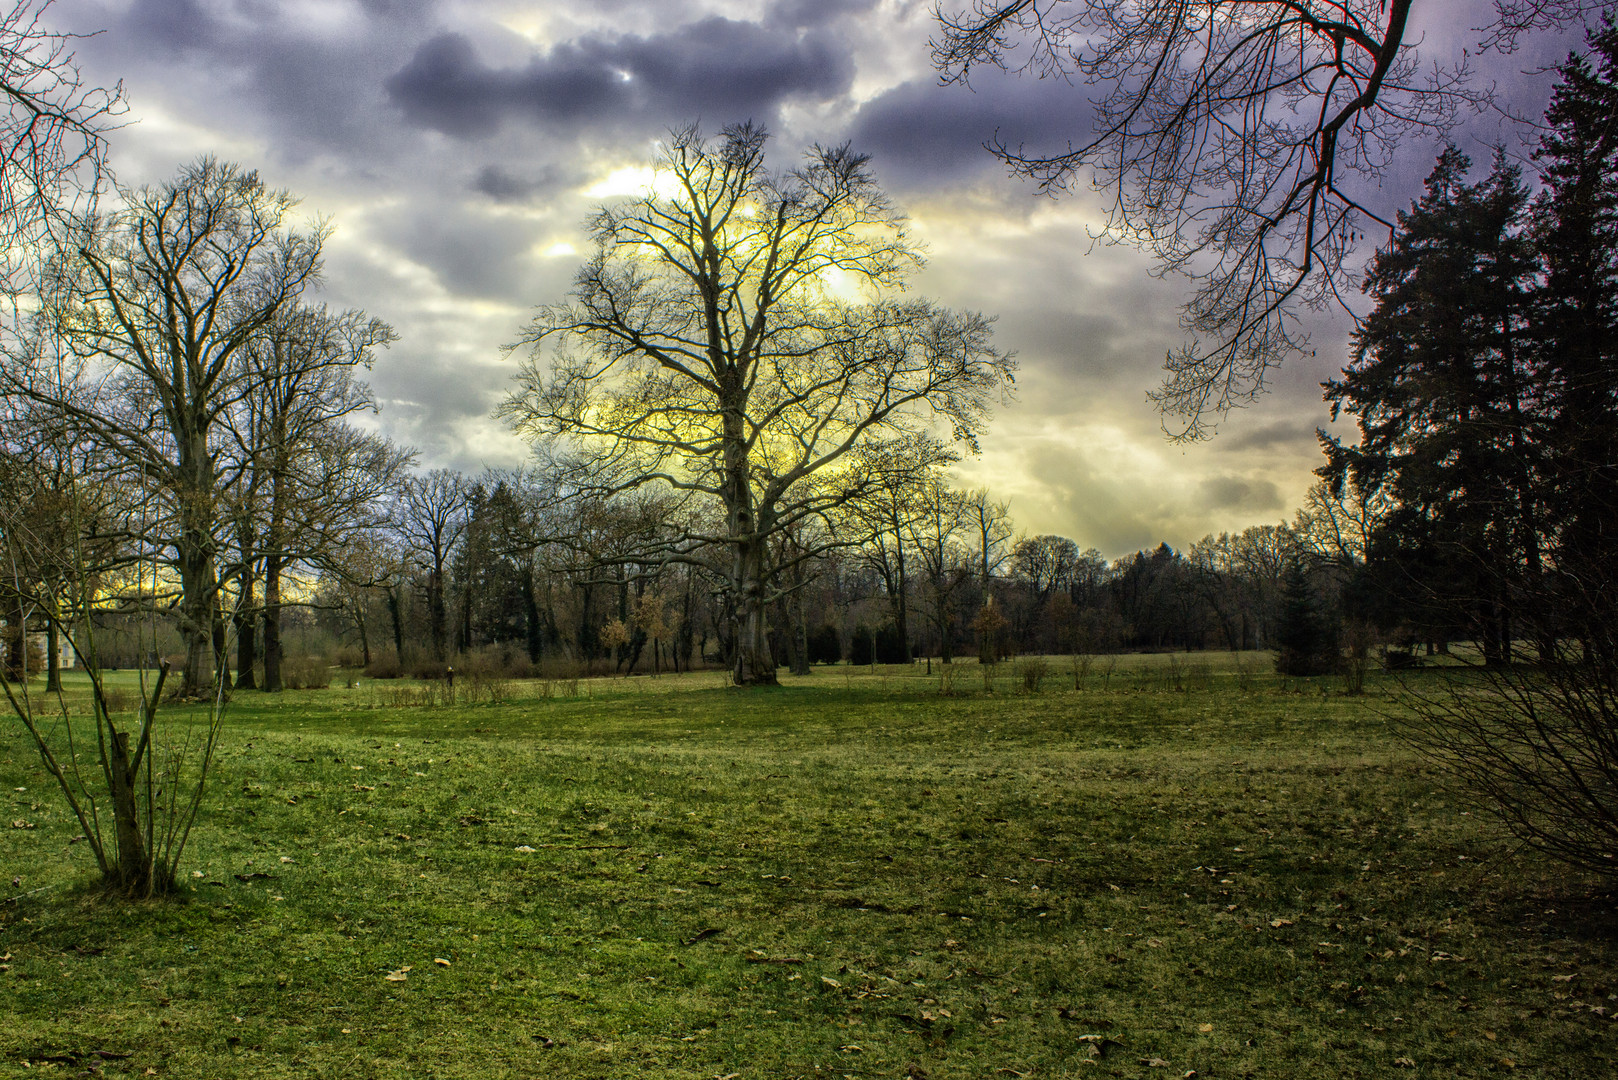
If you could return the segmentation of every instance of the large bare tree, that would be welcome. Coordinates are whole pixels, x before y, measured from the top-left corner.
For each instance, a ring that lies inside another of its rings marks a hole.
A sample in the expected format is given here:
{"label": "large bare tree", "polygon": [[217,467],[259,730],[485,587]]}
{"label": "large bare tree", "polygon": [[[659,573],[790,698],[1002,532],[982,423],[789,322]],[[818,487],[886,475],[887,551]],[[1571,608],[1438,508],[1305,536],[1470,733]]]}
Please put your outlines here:
{"label": "large bare tree", "polygon": [[[966,81],[984,65],[1075,82],[1075,95],[1089,95],[1088,128],[1052,132],[1050,143],[1031,147],[992,140],[989,147],[1014,170],[1052,192],[1091,182],[1110,199],[1109,234],[1147,248],[1163,271],[1187,274],[1198,286],[1181,319],[1192,340],[1166,358],[1164,383],[1154,396],[1171,436],[1201,438],[1224,411],[1255,399],[1271,369],[1304,344],[1295,320],[1301,308],[1333,304],[1359,268],[1351,253],[1365,232],[1390,232],[1404,192],[1384,190],[1382,182],[1401,142],[1444,134],[1463,110],[1491,104],[1492,86],[1472,79],[1471,54],[1432,58],[1418,54],[1417,14],[1453,19],[1457,5],[1413,0],[974,0],[965,8],[940,4],[933,60],[946,80]],[[1478,30],[1479,49],[1509,52],[1524,33],[1572,23],[1606,6],[1606,0],[1494,0],[1492,16]]]}
{"label": "large bare tree", "polygon": [[[891,296],[921,262],[900,217],[874,182],[866,158],[845,147],[809,149],[798,168],[774,172],[765,165],[766,133],[748,123],[730,127],[711,142],[692,127],[672,133],[650,194],[599,210],[590,223],[597,251],[576,277],[572,303],[541,309],[520,342],[536,348],[503,412],[522,433],[556,446],[580,485],[618,491],[660,486],[724,508],[721,528],[684,531],[665,556],[695,561],[704,546],[723,550],[736,617],[735,682],[774,683],[776,671],[766,637],[766,611],[780,594],[769,554],[771,538],[846,501],[870,482],[851,456],[856,449],[911,436],[936,424],[970,445],[1013,376],[1012,360],[991,348],[989,319]],[[536,347],[555,338],[561,342],[543,366]]]}
{"label": "large bare tree", "polygon": [[188,647],[181,691],[187,697],[205,692],[216,653],[224,647],[219,558],[225,476],[220,466],[224,416],[251,389],[254,379],[238,355],[317,279],[325,230],[320,224],[300,233],[287,228],[296,200],[288,193],[269,188],[253,173],[208,157],[184,168],[173,180],[127,193],[122,210],[87,224],[73,257],[57,264],[57,275],[44,297],[68,357],[54,366],[39,356],[16,358],[5,366],[6,388],[56,409],[69,427],[121,459],[131,481],[151,489],[162,508],[154,524],[179,583],[177,614]]}

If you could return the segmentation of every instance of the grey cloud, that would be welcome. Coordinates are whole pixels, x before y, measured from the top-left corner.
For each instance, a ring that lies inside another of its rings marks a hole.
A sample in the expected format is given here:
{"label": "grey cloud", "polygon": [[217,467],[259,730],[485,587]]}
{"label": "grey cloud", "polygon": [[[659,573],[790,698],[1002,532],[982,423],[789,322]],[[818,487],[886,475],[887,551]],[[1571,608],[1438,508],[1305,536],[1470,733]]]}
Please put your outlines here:
{"label": "grey cloud", "polygon": [[883,175],[907,185],[922,187],[947,186],[970,174],[1001,169],[984,144],[996,138],[1012,147],[1050,148],[1059,135],[1088,120],[1087,104],[1081,87],[1055,80],[1041,80],[987,72],[970,87],[915,80],[901,84],[861,105],[851,132],[855,145],[874,156]]}
{"label": "grey cloud", "polygon": [[765,18],[765,25],[795,28],[800,28],[826,25],[844,17],[864,14],[876,6],[878,0],[776,0],[770,6]]}
{"label": "grey cloud", "polygon": [[1221,450],[1235,452],[1255,450],[1282,450],[1293,452],[1301,450],[1305,453],[1316,444],[1316,426],[1314,422],[1292,420],[1266,423],[1247,429],[1234,430],[1216,443]]}
{"label": "grey cloud", "polygon": [[1245,511],[1264,512],[1285,509],[1284,501],[1276,485],[1267,479],[1250,479],[1233,476],[1220,476],[1207,479],[1200,486],[1202,498],[1198,501],[1205,507],[1213,510],[1240,509]]}
{"label": "grey cloud", "polygon": [[415,24],[424,21],[426,17],[436,6],[436,0],[360,0],[360,5],[367,13],[383,18],[409,24]]}
{"label": "grey cloud", "polygon": [[220,33],[220,26],[212,14],[197,0],[136,0],[121,20],[120,30],[165,50],[202,47],[212,44]]}
{"label": "grey cloud", "polygon": [[769,113],[784,100],[796,97],[825,100],[846,92],[852,78],[852,64],[837,41],[828,33],[778,34],[756,24],[711,17],[653,37],[588,35],[535,56],[522,68],[502,69],[485,65],[466,36],[445,32],[422,44],[408,63],[384,83],[389,97],[411,123],[461,137],[487,136],[512,117],[568,128],[585,123],[614,126],[639,120],[662,124],[702,116],[716,122]]}
{"label": "grey cloud", "polygon": [[532,225],[506,217],[488,215],[448,203],[432,213],[422,213],[418,207],[407,207],[396,215],[378,215],[376,226],[389,243],[412,261],[430,269],[444,288],[459,295],[492,299],[524,300],[529,267],[524,259],[536,233]]}
{"label": "grey cloud", "polygon": [[530,175],[515,175],[501,164],[492,163],[483,167],[469,183],[470,189],[503,203],[523,202],[547,191],[553,191],[578,181],[578,177],[554,165],[542,167]]}

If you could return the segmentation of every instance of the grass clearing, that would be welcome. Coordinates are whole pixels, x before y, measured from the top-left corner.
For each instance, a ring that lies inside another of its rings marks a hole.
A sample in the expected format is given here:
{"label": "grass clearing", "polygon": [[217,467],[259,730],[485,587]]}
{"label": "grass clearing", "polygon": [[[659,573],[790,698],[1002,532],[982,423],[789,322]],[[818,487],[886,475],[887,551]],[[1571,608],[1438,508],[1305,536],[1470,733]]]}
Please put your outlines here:
{"label": "grass clearing", "polygon": [[1426,1076],[1608,1077],[1618,1072],[1610,1017],[1618,1006],[1613,898],[1547,864],[1505,860],[1474,820],[1393,740],[1377,710],[1386,697],[1341,698],[1334,681],[1277,683],[1233,656],[1127,658],[1077,692],[1062,660],[1032,695],[1007,663],[986,694],[976,665],[958,665],[950,697],[918,669],[824,669],[772,691],[723,689],[716,674],[583,682],[576,693],[470,707],[387,707],[372,686],[239,697],[186,869],[200,872],[186,901],[134,907],[101,901],[82,887],[94,870],[16,723],[0,728],[0,793],[7,801],[0,855],[0,1076],[97,1068],[103,1076],[765,1077]]}

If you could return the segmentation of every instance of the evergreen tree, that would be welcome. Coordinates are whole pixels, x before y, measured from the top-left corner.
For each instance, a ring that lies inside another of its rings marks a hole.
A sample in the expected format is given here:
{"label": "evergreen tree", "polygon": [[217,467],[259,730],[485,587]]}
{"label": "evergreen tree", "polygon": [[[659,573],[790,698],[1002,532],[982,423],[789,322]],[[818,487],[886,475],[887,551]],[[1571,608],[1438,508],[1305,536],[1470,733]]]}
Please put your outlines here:
{"label": "evergreen tree", "polygon": [[1540,374],[1549,415],[1546,499],[1557,526],[1552,536],[1556,564],[1566,577],[1604,566],[1618,542],[1618,31],[1609,17],[1589,41],[1589,56],[1570,56],[1546,116],[1547,130],[1538,153],[1543,189],[1534,207],[1535,231],[1545,268],[1536,310]]}
{"label": "evergreen tree", "polygon": [[1325,384],[1335,414],[1343,410],[1357,415],[1360,443],[1352,447],[1322,435],[1328,462],[1319,472],[1336,487],[1351,477],[1363,490],[1390,489],[1398,502],[1372,552],[1396,565],[1379,568],[1385,580],[1401,588],[1407,609],[1446,612],[1471,630],[1491,664],[1508,658],[1510,635],[1509,605],[1514,568],[1539,562],[1536,503],[1536,397],[1532,390],[1527,328],[1537,265],[1525,227],[1528,196],[1516,170],[1499,155],[1485,180],[1468,185],[1469,158],[1451,146],[1441,154],[1420,202],[1400,216],[1393,244],[1374,259],[1365,288],[1377,303],[1356,333],[1353,357],[1342,378]]}
{"label": "evergreen tree", "polygon": [[1305,561],[1299,554],[1289,557],[1282,583],[1281,603],[1276,632],[1276,669],[1279,674],[1291,676],[1310,676],[1332,673],[1338,665],[1337,637],[1333,622],[1324,611]]}

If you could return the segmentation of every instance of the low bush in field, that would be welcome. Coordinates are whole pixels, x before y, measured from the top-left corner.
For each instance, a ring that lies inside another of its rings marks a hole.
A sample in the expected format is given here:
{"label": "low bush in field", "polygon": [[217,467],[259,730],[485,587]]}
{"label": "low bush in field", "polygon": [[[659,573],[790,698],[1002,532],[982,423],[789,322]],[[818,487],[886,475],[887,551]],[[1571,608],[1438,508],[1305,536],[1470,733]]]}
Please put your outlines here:
{"label": "low bush in field", "polygon": [[289,657],[283,660],[281,671],[283,685],[288,689],[296,690],[313,689],[324,689],[330,686],[331,678],[331,665],[327,657],[321,656],[304,655]]}
{"label": "low bush in field", "polygon": [[1049,663],[1044,657],[1026,657],[1018,665],[1018,672],[1021,679],[1023,690],[1028,693],[1037,693],[1043,680],[1049,672]]}
{"label": "low bush in field", "polygon": [[397,655],[391,652],[374,653],[371,663],[365,666],[364,673],[366,677],[374,679],[397,679],[403,677],[403,671]]}

